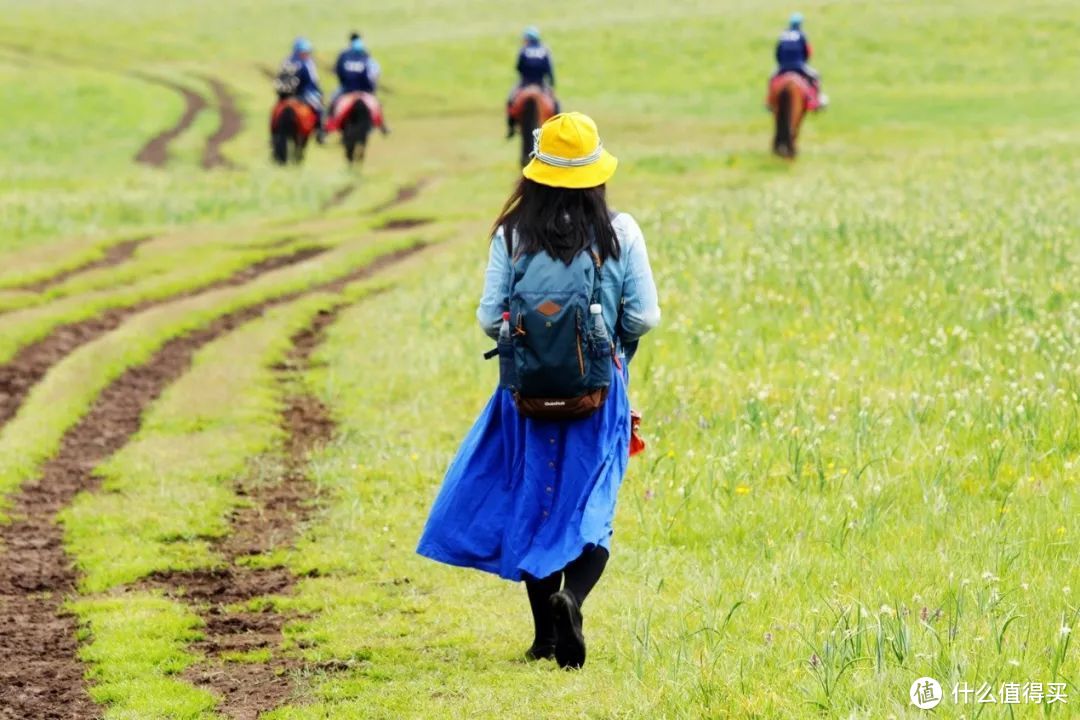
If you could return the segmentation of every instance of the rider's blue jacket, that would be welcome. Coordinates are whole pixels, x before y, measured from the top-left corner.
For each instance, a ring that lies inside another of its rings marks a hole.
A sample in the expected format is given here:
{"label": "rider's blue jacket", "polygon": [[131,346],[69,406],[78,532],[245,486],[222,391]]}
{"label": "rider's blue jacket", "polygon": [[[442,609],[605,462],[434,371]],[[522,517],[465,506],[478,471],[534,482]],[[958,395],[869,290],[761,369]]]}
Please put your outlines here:
{"label": "rider's blue jacket", "polygon": [[301,97],[310,96],[321,96],[322,92],[319,84],[317,71],[314,62],[311,58],[304,59],[295,53],[284,61],[283,66],[288,66],[289,70],[300,80],[296,92],[297,96]]}
{"label": "rider's blue jacket", "polygon": [[785,31],[780,36],[776,48],[776,60],[781,70],[799,70],[810,58],[810,47],[805,35],[801,30],[790,29]]}
{"label": "rider's blue jacket", "polygon": [[549,84],[554,87],[554,77],[552,60],[550,50],[544,45],[537,43],[525,45],[521,50],[518,56],[516,68],[520,76],[520,82],[522,86],[532,84],[542,85]]}
{"label": "rider's blue jacket", "polygon": [[335,67],[335,71],[340,83],[342,93],[359,91],[372,93],[376,91],[379,72],[378,63],[365,51],[347,49],[339,55]]}

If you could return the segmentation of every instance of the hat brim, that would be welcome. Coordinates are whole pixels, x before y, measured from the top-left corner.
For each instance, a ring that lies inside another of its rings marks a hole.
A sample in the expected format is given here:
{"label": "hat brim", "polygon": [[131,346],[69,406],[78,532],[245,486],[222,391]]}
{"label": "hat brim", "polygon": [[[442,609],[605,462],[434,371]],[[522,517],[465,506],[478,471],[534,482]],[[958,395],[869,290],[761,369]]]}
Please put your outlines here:
{"label": "hat brim", "polygon": [[596,162],[581,167],[562,167],[545,164],[534,156],[522,171],[524,177],[537,183],[552,187],[572,189],[587,189],[605,184],[615,173],[618,163],[617,158],[604,149]]}

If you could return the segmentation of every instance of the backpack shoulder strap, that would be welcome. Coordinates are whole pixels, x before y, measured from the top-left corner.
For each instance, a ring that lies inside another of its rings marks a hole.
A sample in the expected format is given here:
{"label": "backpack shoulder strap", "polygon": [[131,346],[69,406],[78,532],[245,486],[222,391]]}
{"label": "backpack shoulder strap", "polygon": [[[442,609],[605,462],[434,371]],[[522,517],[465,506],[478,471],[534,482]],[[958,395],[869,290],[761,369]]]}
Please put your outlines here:
{"label": "backpack shoulder strap", "polygon": [[601,304],[601,291],[603,268],[603,262],[601,258],[595,235],[595,231],[590,227],[591,243],[587,250],[593,265],[593,285],[590,300],[590,304]]}

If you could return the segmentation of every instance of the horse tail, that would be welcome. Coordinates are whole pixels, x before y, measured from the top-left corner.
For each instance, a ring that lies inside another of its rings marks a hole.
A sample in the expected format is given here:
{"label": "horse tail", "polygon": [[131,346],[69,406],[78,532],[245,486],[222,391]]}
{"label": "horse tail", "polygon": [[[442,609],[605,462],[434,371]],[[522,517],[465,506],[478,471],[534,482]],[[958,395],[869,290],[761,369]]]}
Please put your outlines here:
{"label": "horse tail", "polygon": [[350,163],[354,160],[356,149],[360,148],[360,158],[362,159],[365,151],[367,138],[373,126],[373,122],[369,108],[365,102],[358,100],[350,108],[342,126],[342,132],[345,148],[346,158]]}
{"label": "horse tail", "polygon": [[291,105],[287,105],[278,115],[275,121],[271,136],[272,142],[272,151],[273,159],[279,164],[286,164],[288,160],[288,145],[291,138],[294,142],[298,132],[298,122],[295,109]]}
{"label": "horse tail", "polygon": [[521,151],[521,162],[522,168],[529,163],[533,145],[533,132],[539,125],[540,109],[536,97],[529,97],[525,101],[521,110],[520,119],[521,140],[522,144]]}
{"label": "horse tail", "polygon": [[776,102],[775,121],[775,133],[773,147],[775,153],[782,156],[791,156],[793,149],[793,141],[791,129],[792,115],[792,106],[794,98],[792,89],[790,85],[785,85],[778,94]]}

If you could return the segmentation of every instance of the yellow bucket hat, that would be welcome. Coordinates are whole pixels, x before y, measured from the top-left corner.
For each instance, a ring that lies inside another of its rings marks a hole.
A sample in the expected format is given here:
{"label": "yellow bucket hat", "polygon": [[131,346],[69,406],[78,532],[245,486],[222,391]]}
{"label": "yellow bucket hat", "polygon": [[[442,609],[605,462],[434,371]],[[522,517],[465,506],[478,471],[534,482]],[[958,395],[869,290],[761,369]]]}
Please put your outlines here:
{"label": "yellow bucket hat", "polygon": [[524,177],[537,183],[552,187],[578,189],[592,188],[605,184],[614,174],[619,160],[603,148],[595,122],[588,116],[578,112],[570,112],[553,116],[534,132],[534,147],[531,160],[523,170]]}

